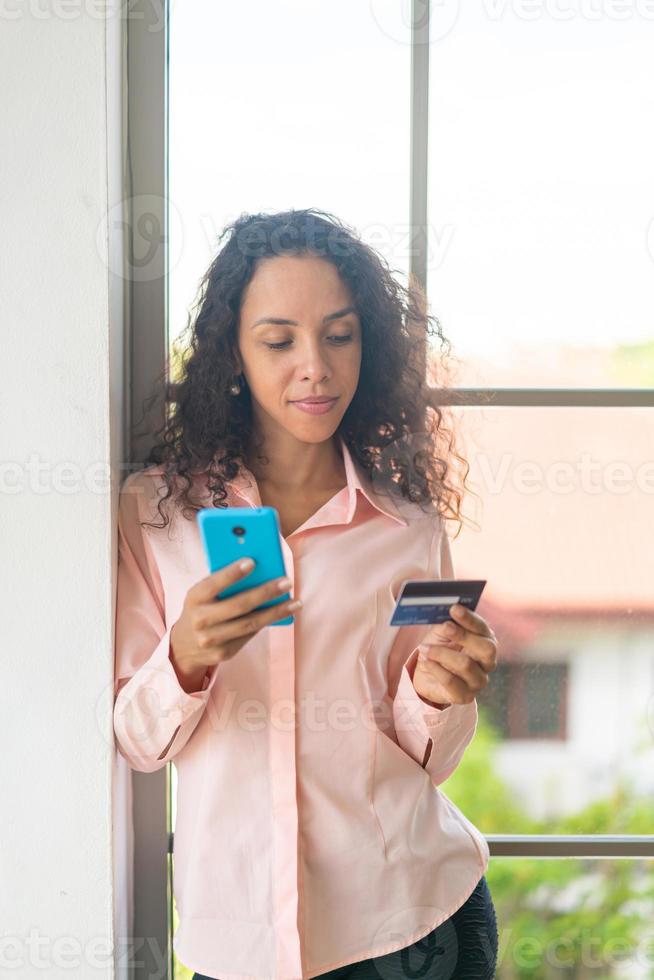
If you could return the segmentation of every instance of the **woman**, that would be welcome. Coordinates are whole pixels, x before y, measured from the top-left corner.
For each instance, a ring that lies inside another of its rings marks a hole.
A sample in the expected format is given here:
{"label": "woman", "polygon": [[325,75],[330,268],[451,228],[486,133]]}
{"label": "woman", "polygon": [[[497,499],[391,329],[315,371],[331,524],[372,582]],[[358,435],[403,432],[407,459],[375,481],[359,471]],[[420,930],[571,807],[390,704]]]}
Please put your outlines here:
{"label": "woman", "polygon": [[[430,325],[411,293],[397,283],[381,258],[335,217],[313,210],[240,217],[202,281],[202,294],[175,403],[145,469],[127,478],[120,492],[114,729],[120,753],[138,771],[153,772],[173,759],[179,776],[174,844],[174,891],[180,923],[173,942],[178,958],[203,977],[237,980],[252,978],[368,977],[491,978],[498,949],[495,913],[484,875],[490,854],[485,839],[438,787],[455,769],[476,729],[477,695],[496,666],[496,637],[481,615],[452,607],[450,629],[387,625],[403,579],[454,576],[444,516],[458,517],[459,492],[450,481],[454,453],[439,411],[428,409],[427,392],[416,357],[419,324]],[[221,601],[214,596],[249,572],[233,565],[209,576],[194,515],[202,506],[264,506],[278,509],[287,583],[270,582]],[[253,612],[279,589],[291,592],[291,602]],[[289,612],[296,618],[292,625],[266,627]]]}

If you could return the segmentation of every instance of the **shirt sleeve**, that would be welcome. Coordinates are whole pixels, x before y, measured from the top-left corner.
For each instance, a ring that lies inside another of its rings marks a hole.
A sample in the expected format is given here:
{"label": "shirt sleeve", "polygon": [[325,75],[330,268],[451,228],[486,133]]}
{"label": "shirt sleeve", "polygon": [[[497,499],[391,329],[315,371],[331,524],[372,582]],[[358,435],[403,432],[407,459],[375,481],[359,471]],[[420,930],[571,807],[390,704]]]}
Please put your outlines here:
{"label": "shirt sleeve", "polygon": [[[392,703],[393,720],[399,745],[429,773],[433,783],[437,785],[445,781],[456,769],[476,731],[478,715],[476,698],[468,704],[451,704],[441,709],[431,706],[419,696],[413,685],[413,678],[418,656],[417,644],[402,666],[399,682]],[[439,527],[434,535],[439,559],[438,578],[455,578],[449,540],[444,527],[439,520]]]}
{"label": "shirt sleeve", "polygon": [[114,698],[113,725],[117,748],[133,769],[148,773],[160,769],[183,748],[200,720],[218,672],[218,664],[207,671],[200,690],[188,694],[181,685],[170,658],[170,625],[166,624],[163,586],[150,545],[139,523],[143,518],[139,501],[146,498],[149,476],[140,471],[127,477],[120,491],[118,509],[118,553],[114,664]]}

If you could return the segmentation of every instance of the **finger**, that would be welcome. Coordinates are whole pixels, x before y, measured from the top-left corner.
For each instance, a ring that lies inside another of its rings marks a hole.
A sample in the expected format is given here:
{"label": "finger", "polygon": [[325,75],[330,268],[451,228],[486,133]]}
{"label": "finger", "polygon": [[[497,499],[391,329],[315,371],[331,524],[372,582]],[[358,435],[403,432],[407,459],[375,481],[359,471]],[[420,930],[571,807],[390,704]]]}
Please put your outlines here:
{"label": "finger", "polygon": [[488,685],[488,675],[480,666],[476,660],[465,653],[434,645],[427,651],[427,664],[437,663],[453,674],[461,678],[473,691],[479,691]]}
{"label": "finger", "polygon": [[299,607],[290,608],[295,600],[291,599],[281,603],[275,604],[260,611],[226,621],[215,627],[200,631],[197,638],[198,646],[203,649],[210,649],[216,646],[222,646],[232,640],[254,635],[267,625],[291,613],[296,614]]}
{"label": "finger", "polygon": [[244,615],[270,599],[279,597],[282,593],[290,591],[290,581],[280,587],[280,583],[285,579],[283,577],[269,580],[256,587],[248,588],[232,596],[220,600],[216,600],[196,606],[194,617],[194,626],[198,629],[203,629]]}
{"label": "finger", "polygon": [[431,693],[427,694],[428,698],[437,703],[447,702],[454,703],[469,703],[474,699],[475,695],[464,680],[434,661],[429,660],[422,663],[422,668],[427,675],[428,680],[433,680],[434,686]]}
{"label": "finger", "polygon": [[433,626],[421,642],[421,646],[425,645],[434,644],[441,646],[449,646],[454,649],[463,649],[480,663],[486,671],[495,669],[497,662],[497,643],[493,638],[475,633],[452,621],[448,621]]}
{"label": "finger", "polygon": [[432,625],[428,630],[422,642],[442,643],[451,640],[455,640],[459,643],[467,631],[452,620],[448,620],[443,622]]}
{"label": "finger", "polygon": [[458,604],[456,604],[449,608],[449,614],[454,621],[472,632],[481,635],[495,638],[494,632],[484,618],[472,610]]}
{"label": "finger", "polygon": [[210,602],[215,599],[217,594],[232,584],[247,577],[252,571],[254,567],[244,569],[240,567],[244,559],[242,558],[214,572],[197,582],[189,591],[193,600],[199,603]]}

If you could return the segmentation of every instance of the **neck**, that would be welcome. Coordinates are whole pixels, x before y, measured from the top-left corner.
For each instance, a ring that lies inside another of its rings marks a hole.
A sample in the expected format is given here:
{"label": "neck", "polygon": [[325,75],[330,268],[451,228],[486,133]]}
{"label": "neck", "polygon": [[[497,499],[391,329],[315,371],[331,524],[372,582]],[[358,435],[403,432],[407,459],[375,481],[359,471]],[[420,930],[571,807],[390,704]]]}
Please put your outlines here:
{"label": "neck", "polygon": [[248,452],[248,466],[258,483],[282,493],[310,492],[342,487],[345,482],[345,469],[337,435],[322,443],[312,444],[303,443],[296,440],[281,440],[273,447],[268,439],[259,452],[268,458],[268,463],[256,457],[254,449]]}

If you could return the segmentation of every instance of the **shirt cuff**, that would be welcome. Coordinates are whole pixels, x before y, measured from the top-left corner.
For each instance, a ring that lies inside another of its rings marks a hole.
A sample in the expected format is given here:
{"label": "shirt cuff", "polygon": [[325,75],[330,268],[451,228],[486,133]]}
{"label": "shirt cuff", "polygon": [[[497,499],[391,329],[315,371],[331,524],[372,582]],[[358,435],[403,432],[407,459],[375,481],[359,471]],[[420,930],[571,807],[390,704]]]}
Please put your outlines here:
{"label": "shirt cuff", "polygon": [[181,686],[170,657],[170,629],[167,629],[150,656],[118,692],[114,708],[114,725],[117,738],[129,757],[143,761],[157,762],[162,752],[179,728],[190,718],[206,706],[217,678],[219,663],[211,667],[204,678],[201,690],[189,693]]}
{"label": "shirt cuff", "polygon": [[474,734],[477,715],[476,701],[460,704],[453,703],[442,709],[430,706],[421,699],[413,685],[413,676],[418,656],[417,646],[403,665],[393,707],[394,724],[399,745],[416,761],[441,783],[456,768],[466,746]]}
{"label": "shirt cuff", "polygon": [[443,708],[439,708],[429,703],[420,696],[413,685],[413,678],[418,659],[419,650],[416,646],[403,666],[400,684],[404,681],[403,691],[406,697],[415,697],[422,711],[422,719],[429,730],[438,726],[448,719],[450,715],[457,713],[452,711],[457,705],[450,704]]}

